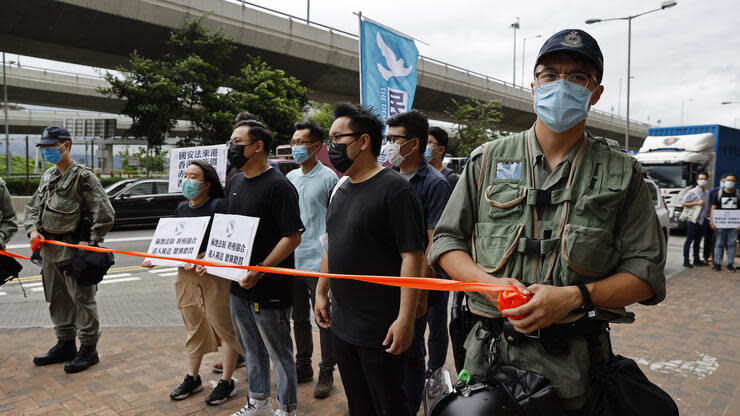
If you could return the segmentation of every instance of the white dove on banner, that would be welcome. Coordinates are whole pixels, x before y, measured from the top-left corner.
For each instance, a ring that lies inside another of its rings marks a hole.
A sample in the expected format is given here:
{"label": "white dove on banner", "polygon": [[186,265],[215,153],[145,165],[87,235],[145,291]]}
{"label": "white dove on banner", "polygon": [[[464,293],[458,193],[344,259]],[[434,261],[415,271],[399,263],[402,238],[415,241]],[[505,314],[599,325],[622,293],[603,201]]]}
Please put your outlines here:
{"label": "white dove on banner", "polygon": [[392,77],[404,77],[411,73],[413,66],[406,67],[404,59],[396,59],[395,53],[385,44],[379,32],[377,32],[376,37],[378,46],[386,60],[386,64],[389,69],[386,68],[379,63],[377,63],[377,67],[383,78],[387,81]]}

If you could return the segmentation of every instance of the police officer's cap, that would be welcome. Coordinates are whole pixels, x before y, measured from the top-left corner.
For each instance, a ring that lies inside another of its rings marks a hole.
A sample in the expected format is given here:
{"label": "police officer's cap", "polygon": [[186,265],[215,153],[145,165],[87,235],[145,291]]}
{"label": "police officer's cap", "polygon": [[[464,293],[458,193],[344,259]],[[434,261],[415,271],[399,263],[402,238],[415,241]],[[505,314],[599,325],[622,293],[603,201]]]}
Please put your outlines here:
{"label": "police officer's cap", "polygon": [[65,128],[57,126],[50,126],[43,129],[41,141],[36,146],[45,145],[51,145],[61,141],[61,142],[70,141],[71,139],[71,135]]}
{"label": "police officer's cap", "polygon": [[603,56],[597,41],[585,31],[578,29],[566,29],[556,33],[546,40],[539,52],[535,64],[535,68],[545,56],[557,52],[570,52],[578,54],[590,61],[598,71],[597,80],[601,81],[603,70]]}

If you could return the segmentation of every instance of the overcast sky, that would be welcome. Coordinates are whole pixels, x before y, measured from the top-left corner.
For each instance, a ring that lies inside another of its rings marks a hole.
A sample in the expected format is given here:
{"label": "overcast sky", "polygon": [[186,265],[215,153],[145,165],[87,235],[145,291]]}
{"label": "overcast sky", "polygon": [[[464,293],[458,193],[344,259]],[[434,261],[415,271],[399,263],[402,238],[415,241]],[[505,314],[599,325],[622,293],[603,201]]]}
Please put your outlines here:
{"label": "overcast sky", "polygon": [[[579,28],[588,31],[600,44],[605,60],[604,93],[596,108],[624,116],[626,104],[627,21],[617,21],[586,25],[585,19],[623,17],[658,8],[661,1],[645,0],[564,0],[558,1],[510,0],[458,0],[454,1],[408,0],[310,0],[311,20],[354,33],[358,32],[357,18],[352,12],[361,10],[364,15],[422,40],[430,45],[417,43],[420,54],[512,82],[514,32],[508,27],[519,16],[521,30],[517,31],[516,58],[516,82],[521,85],[522,63],[522,36],[526,36],[525,81],[529,84],[536,54],[546,37],[564,28]],[[632,55],[631,118],[662,126],[680,125],[682,101],[684,108],[684,124],[713,124],[736,125],[740,116],[740,104],[721,105],[722,100],[740,101],[740,35],[737,30],[740,17],[740,7],[733,0],[678,0],[677,6],[636,18],[632,26]],[[253,0],[251,2],[302,17],[306,16],[306,0]],[[622,81],[621,112],[618,108],[620,77]]]}

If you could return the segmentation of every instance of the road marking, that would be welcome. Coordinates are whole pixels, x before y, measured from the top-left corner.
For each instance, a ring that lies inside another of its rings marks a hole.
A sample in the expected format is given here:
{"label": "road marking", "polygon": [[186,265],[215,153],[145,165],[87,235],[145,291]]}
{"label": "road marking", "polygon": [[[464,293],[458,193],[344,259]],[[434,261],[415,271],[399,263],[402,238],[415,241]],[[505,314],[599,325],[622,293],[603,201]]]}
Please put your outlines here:
{"label": "road marking", "polygon": [[178,274],[178,272],[170,272],[168,273],[162,273],[157,275],[162,276],[166,276],[164,277],[174,276]]}
{"label": "road marking", "polygon": [[8,294],[5,292],[0,292],[0,296],[4,296]]}
{"label": "road marking", "polygon": [[151,273],[158,274],[171,272],[176,271],[179,269],[176,267],[171,267],[173,268],[169,268],[153,269],[148,271]]}
{"label": "road marking", "polygon": [[[112,238],[104,240],[104,244],[125,242],[142,241],[146,241],[151,240],[153,236],[147,236],[143,237],[132,237]],[[29,248],[30,244],[25,242],[24,244],[20,244],[8,245],[7,249]]]}
{"label": "road marking", "polygon": [[22,285],[26,288],[28,288],[39,287],[43,285],[43,283],[42,282],[38,282],[36,283],[29,283]]}
{"label": "road marking", "polygon": [[35,287],[37,288],[33,288],[32,287],[31,292],[40,292],[44,290],[44,288],[42,287]]}
{"label": "road marking", "polygon": [[651,370],[664,374],[677,374],[686,377],[693,375],[700,379],[704,379],[712,374],[719,369],[719,364],[717,358],[697,352],[700,360],[674,360],[664,361],[654,360],[648,357],[641,357],[637,359],[637,363],[649,366]]}
{"label": "road marking", "polygon": [[131,276],[131,273],[120,273],[118,274],[107,274],[102,278],[107,279],[112,279],[122,277],[126,277]]}
{"label": "road marking", "polygon": [[[118,268],[110,269],[109,272],[114,273],[132,271],[142,271],[146,269],[138,265],[128,266]],[[17,284],[16,281],[18,280],[25,285],[28,281],[29,282],[39,281],[41,279],[41,275],[36,275],[32,276],[29,276],[18,279],[13,280],[7,284]],[[153,270],[159,270],[158,268]]]}
{"label": "road marking", "polygon": [[101,281],[99,284],[119,283],[121,282],[134,281],[141,280],[141,278],[137,277],[127,277],[123,278],[119,278]]}

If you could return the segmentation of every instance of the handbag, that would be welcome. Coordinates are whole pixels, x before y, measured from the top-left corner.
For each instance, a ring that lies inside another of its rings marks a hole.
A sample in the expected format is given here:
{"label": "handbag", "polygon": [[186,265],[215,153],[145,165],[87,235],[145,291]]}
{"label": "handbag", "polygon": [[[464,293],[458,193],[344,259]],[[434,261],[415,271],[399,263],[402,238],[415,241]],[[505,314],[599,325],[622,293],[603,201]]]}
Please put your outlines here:
{"label": "handbag", "polygon": [[666,392],[650,381],[641,370],[634,360],[616,354],[608,363],[594,367],[590,373],[590,389],[584,415],[595,416],[677,416],[679,412],[676,404]]}
{"label": "handbag", "polygon": [[[685,221],[693,223],[697,223],[698,218],[702,211],[704,207],[703,205],[695,205],[697,206],[684,207],[679,217],[679,221]],[[695,192],[694,191],[694,195],[700,198]],[[694,190],[690,191],[693,192]]]}

